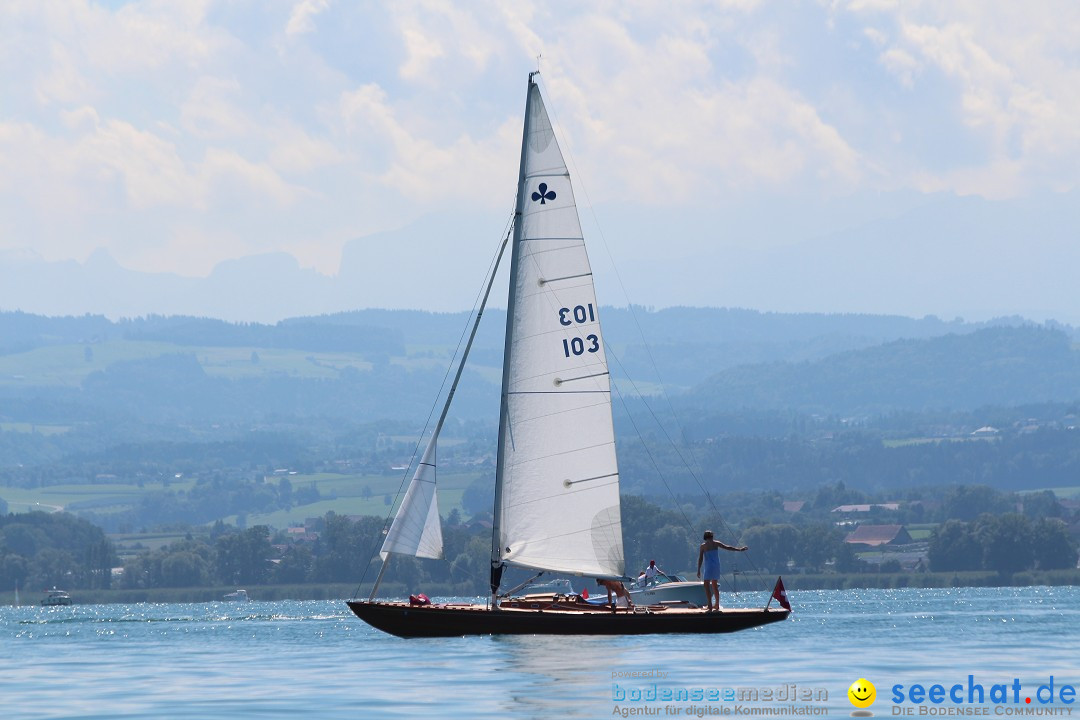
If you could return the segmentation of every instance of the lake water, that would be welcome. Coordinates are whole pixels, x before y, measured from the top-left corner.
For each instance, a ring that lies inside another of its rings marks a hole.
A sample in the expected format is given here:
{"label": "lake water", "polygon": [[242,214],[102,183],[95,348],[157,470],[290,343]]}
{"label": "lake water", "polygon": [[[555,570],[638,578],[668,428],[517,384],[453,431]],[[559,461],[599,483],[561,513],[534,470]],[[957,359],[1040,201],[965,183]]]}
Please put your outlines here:
{"label": "lake water", "polygon": [[[770,710],[773,717],[794,717],[801,706],[826,717],[848,717],[853,710],[846,689],[860,677],[877,685],[878,698],[870,709],[878,717],[904,712],[984,709],[991,717],[1029,710],[1080,710],[1059,695],[1063,685],[1080,685],[1080,588],[1034,588],[929,589],[790,592],[796,612],[790,621],[730,635],[607,637],[482,637],[405,641],[376,631],[355,618],[342,602],[159,604],[0,608],[0,718],[580,718],[629,716],[696,717]],[[1020,702],[972,704],[891,702],[893,685],[945,686],[979,684],[989,696],[994,684],[1010,684],[1021,681]],[[775,701],[730,702],[723,695],[734,687],[771,690]],[[1054,676],[1054,703],[1023,702]],[[704,691],[704,700],[652,700],[653,694],[688,692]],[[767,593],[742,593],[740,605],[763,605]],[[820,698],[811,702],[787,701],[787,694],[817,691]]]}

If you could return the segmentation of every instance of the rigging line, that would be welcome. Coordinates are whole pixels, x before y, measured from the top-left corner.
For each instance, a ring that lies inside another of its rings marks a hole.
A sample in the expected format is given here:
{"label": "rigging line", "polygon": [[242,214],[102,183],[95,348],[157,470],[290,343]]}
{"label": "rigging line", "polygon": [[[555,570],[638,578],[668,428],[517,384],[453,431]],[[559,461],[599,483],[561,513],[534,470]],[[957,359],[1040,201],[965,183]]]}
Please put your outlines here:
{"label": "rigging line", "polygon": [[[641,401],[649,411],[655,421],[684,464],[700,489],[704,494],[717,519],[726,535],[735,538],[738,543],[738,535],[734,533],[724,520],[707,489],[682,457],[678,448],[670,437],[641,392],[615,353],[609,348],[609,353],[613,358]],[[613,383],[630,420],[655,468],[657,464],[635,422],[624,397],[617,383]],[[670,487],[657,467],[657,471],[663,481],[669,494],[679,508],[688,527],[693,531],[694,527],[687,518]],[[747,555],[746,560],[751,567],[754,575],[760,579],[765,590],[768,590],[767,580],[761,570],[756,567],[751,558]]]}
{"label": "rigging line", "polygon": [[[656,375],[661,392],[667,403],[676,424],[679,428],[680,434],[685,438],[685,430],[683,429],[666,390],[666,388],[658,369],[649,344],[646,340],[640,321],[633,305],[629,301],[629,296],[624,282],[617,266],[603,230],[595,211],[595,207],[590,198],[588,191],[584,182],[584,177],[579,170],[571,150],[568,143],[560,143],[560,148],[564,149],[568,159],[568,162],[574,166],[574,174],[577,178],[576,186],[580,189],[593,220],[616,278],[627,304],[628,309],[648,354],[651,364]],[[692,467],[682,456],[677,447],[672,443],[682,462],[686,465],[688,470],[698,486],[703,491],[710,506],[713,510],[721,524],[729,536],[738,538],[730,529],[724,521],[710,495],[694,472]],[[569,136],[564,132],[559,119],[556,107],[549,97],[549,101],[546,106],[550,111],[559,130],[559,136],[565,139]],[[645,405],[649,410],[657,424],[661,424],[646,401]],[[541,82],[544,82],[545,96],[549,95],[546,90],[546,83],[541,75]],[[671,443],[669,434],[664,430],[665,435]],[[642,394],[638,393],[640,398],[644,401]],[[574,203],[580,208],[580,203]],[[753,566],[753,564],[748,558],[748,562]],[[629,376],[624,370],[624,375]],[[625,398],[623,401],[625,407]],[[663,431],[663,425],[660,425]],[[758,569],[754,567],[755,571]],[[629,415],[628,407],[627,411]]]}
{"label": "rigging line", "polygon": [[[678,446],[670,436],[645,397],[640,391],[632,379],[628,375],[628,380],[637,394],[638,398],[647,409],[654,421],[664,434],[667,440],[685,466],[698,487],[704,495],[709,505],[727,536],[735,538],[738,544],[739,537],[724,520],[711,495],[707,488],[684,457]],[[755,573],[761,573],[748,555],[745,559]],[[762,573],[762,581],[764,585],[764,589],[768,590],[767,580]],[[628,374],[620,362],[620,366],[624,374]]]}
{"label": "rigging line", "polygon": [[[613,270],[636,328],[649,357],[651,365],[655,374],[663,396],[667,402],[670,411],[679,429],[680,434],[685,437],[685,430],[683,429],[666,390],[666,386],[663,380],[651,351],[651,347],[645,337],[643,329],[633,305],[629,300],[629,294],[613,255],[602,226],[596,213],[584,181],[584,177],[579,171],[573,154],[567,142],[559,147],[565,146],[565,151],[570,163],[574,165],[574,174],[577,178],[577,185],[581,191],[600,237],[610,264]],[[558,115],[557,109],[549,97],[548,105],[559,129],[559,136],[565,139],[568,135],[563,131]],[[693,470],[680,453],[680,458],[693,475]],[[639,397],[643,397],[635,386],[635,392],[638,392]],[[580,210],[580,204],[574,203]],[[624,373],[629,379],[629,373]],[[547,95],[545,82],[545,93]]]}
{"label": "rigging line", "polygon": [[[673,494],[664,475],[661,470],[657,461],[651,450],[646,443],[637,423],[629,409],[625,396],[619,388],[617,382],[613,382],[614,391],[622,404],[625,412],[641,442],[646,453],[657,474],[663,483],[669,494],[674,498]],[[693,526],[681,505],[677,505],[678,510],[688,527],[693,528]],[[614,358],[621,369],[622,366],[613,350],[609,347],[607,351],[610,356]]]}
{"label": "rigging line", "polygon": [[[685,430],[683,429],[666,390],[666,386],[652,352],[633,304],[629,300],[629,295],[598,217],[584,182],[584,176],[580,172],[568,143],[564,143],[566,153],[570,161],[574,166],[574,174],[577,178],[577,185],[581,191],[593,220],[625,300],[632,319],[648,355],[653,371],[656,376],[664,398],[681,435],[685,436]],[[565,139],[567,135],[563,130],[558,116],[557,109],[549,97],[548,105],[559,129],[559,136]],[[690,467],[680,455],[681,460]],[[546,82],[544,86],[546,95]]]}
{"label": "rigging line", "polygon": [[[476,297],[457,345],[449,361],[438,392],[430,409],[424,425],[415,445],[395,495],[400,496],[412,469],[412,467],[435,412],[462,345],[472,323],[472,318],[484,293],[486,282],[494,271],[505,240],[501,240],[497,247]],[[375,539],[375,543],[381,543],[384,539],[388,524],[396,509],[397,502],[390,505],[379,534]],[[354,592],[354,597],[358,596],[372,563],[374,551],[370,548],[366,556],[368,560],[362,573],[360,581]],[[504,230],[500,237],[506,237],[513,230],[514,212],[512,211],[504,226]]]}
{"label": "rigging line", "polygon": [[[577,178],[577,185],[580,189],[602,242],[604,249],[617,280],[624,299],[636,329],[649,358],[651,367],[656,376],[661,393],[667,404],[668,408],[681,436],[685,437],[685,431],[674,408],[649,343],[646,338],[643,328],[633,304],[629,300],[629,294],[613,255],[602,226],[597,215],[585,184],[583,175],[579,172],[572,151],[567,143],[565,149],[570,162],[574,165],[574,174]],[[561,126],[556,108],[553,102],[549,102],[555,122],[559,127],[560,137],[567,137]],[[693,468],[679,452],[680,459],[693,474]],[[691,452],[691,457],[696,465],[696,459]],[[698,464],[698,471],[701,472],[701,468]],[[581,204],[575,203],[579,209]]]}

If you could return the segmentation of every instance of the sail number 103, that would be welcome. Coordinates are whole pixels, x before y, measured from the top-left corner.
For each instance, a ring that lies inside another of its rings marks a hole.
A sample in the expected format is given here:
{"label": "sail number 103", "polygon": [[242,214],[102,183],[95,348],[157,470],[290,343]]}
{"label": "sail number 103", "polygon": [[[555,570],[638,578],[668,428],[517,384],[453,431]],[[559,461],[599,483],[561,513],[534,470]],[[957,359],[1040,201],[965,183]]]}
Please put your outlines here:
{"label": "sail number 103", "polygon": [[595,311],[592,303],[585,305],[578,305],[573,308],[562,307],[559,311],[559,321],[562,326],[570,326],[573,324],[582,324],[588,322],[595,322]]}
{"label": "sail number 103", "polygon": [[[565,357],[578,356],[582,355],[586,352],[595,353],[600,350],[599,337],[595,334],[590,334],[584,337],[563,338],[562,343]],[[559,323],[564,326],[570,326],[577,324],[592,323],[596,321],[593,304],[579,305],[572,308],[559,308]]]}

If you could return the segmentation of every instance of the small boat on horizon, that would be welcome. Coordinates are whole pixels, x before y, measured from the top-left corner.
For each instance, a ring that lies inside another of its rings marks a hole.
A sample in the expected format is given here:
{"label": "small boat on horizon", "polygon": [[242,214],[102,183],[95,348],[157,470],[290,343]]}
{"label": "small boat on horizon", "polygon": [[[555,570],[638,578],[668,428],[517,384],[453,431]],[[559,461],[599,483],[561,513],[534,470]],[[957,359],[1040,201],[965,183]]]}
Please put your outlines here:
{"label": "small boat on horizon", "polygon": [[73,603],[72,599],[68,593],[54,587],[50,590],[46,591],[46,595],[41,601],[41,606],[49,607],[58,606],[69,606]]}
{"label": "small boat on horizon", "polygon": [[223,598],[224,601],[235,602],[248,602],[251,600],[246,590],[244,589],[237,589],[236,591],[225,594]]}

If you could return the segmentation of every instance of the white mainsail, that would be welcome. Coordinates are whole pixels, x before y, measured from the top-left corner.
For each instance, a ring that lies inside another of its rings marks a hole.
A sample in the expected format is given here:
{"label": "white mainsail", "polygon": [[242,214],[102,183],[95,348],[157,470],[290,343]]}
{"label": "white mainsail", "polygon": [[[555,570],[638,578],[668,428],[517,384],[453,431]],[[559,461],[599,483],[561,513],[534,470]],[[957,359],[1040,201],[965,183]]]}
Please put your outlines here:
{"label": "white mainsail", "polygon": [[415,471],[405,496],[381,548],[380,554],[384,562],[390,553],[426,558],[437,559],[444,556],[436,487],[436,448],[438,437],[437,431],[431,438],[422,458]]}
{"label": "white mainsail", "polygon": [[618,474],[612,418],[609,376],[592,277],[569,174],[537,86],[530,80],[511,274],[497,485],[495,562],[549,571],[617,578],[624,574]]}

